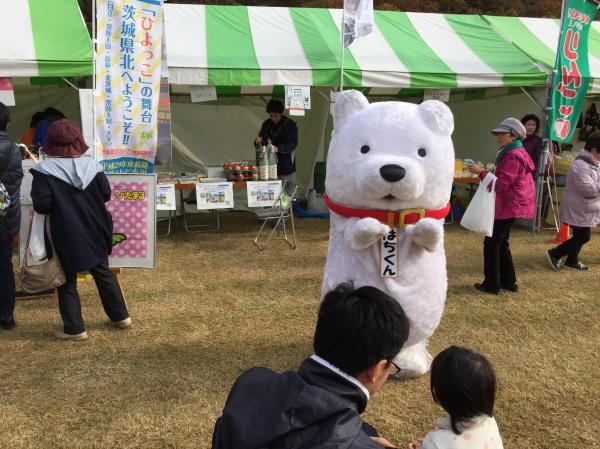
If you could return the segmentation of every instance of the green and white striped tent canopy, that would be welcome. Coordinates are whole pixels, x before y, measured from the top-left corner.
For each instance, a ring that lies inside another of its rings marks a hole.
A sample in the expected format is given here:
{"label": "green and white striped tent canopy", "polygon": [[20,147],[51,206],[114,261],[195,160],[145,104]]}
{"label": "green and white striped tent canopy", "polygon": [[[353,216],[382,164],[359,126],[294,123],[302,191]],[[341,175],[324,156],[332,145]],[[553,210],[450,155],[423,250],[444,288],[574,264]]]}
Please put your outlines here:
{"label": "green and white striped tent canopy", "polygon": [[0,0],[0,77],[56,77],[92,75],[92,51],[91,40],[80,11],[77,0]]}
{"label": "green and white striped tent canopy", "polygon": [[[560,31],[560,20],[550,19],[509,17],[482,16],[500,34],[524,52],[533,60],[544,65],[549,72],[554,67]],[[600,22],[594,22],[590,30],[589,41],[589,59],[590,71],[593,81],[591,88],[591,92],[600,92]]]}
{"label": "green and white striped tent canopy", "polygon": [[[294,85],[337,86],[340,81],[340,26],[343,11],[332,9],[251,7],[165,4],[167,56],[171,83],[189,85],[252,86]],[[410,13],[376,11],[374,32],[357,40],[345,51],[345,86],[357,88],[365,87],[386,89],[461,88],[545,85],[548,75],[519,49],[500,36],[481,16]]]}

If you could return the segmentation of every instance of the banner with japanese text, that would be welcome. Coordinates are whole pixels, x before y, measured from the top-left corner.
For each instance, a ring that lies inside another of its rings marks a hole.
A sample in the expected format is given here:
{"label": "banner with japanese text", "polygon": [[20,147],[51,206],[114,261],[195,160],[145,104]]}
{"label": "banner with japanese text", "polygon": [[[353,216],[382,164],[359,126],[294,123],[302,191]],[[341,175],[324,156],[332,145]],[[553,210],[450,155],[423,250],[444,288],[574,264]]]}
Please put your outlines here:
{"label": "banner with japanese text", "polygon": [[163,0],[97,0],[97,10],[96,89],[95,93],[96,115],[96,132],[95,143],[97,156],[107,173],[153,173],[157,148],[158,126],[158,111],[161,76],[161,49],[163,33]]}
{"label": "banner with japanese text", "polygon": [[591,79],[588,58],[588,45],[589,31],[596,14],[598,7],[594,2],[583,0],[566,0],[558,51],[555,78],[553,86],[550,134],[552,140],[563,142],[570,142],[575,131],[580,116]]}

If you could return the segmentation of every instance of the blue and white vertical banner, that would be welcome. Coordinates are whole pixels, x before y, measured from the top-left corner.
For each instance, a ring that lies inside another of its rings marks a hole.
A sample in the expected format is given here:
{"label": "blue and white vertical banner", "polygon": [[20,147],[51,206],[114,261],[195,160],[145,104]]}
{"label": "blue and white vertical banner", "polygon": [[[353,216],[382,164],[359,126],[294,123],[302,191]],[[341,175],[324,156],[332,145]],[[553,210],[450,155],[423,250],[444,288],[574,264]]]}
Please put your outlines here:
{"label": "blue and white vertical banner", "polygon": [[95,93],[96,122],[95,144],[97,157],[107,173],[152,173],[156,156],[158,131],[158,112],[161,77],[161,53],[163,34],[163,0],[96,0],[97,12],[96,87]]}

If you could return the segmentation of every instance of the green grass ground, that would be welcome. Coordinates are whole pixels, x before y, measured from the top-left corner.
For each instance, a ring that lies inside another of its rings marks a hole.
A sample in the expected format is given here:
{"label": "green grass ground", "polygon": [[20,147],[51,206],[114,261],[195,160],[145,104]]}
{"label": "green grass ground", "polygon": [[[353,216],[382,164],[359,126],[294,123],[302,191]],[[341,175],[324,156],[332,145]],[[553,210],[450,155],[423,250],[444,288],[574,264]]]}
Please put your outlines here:
{"label": "green grass ground", "polygon": [[[125,270],[123,282],[134,326],[125,332],[108,328],[92,282],[80,284],[89,341],[79,343],[56,342],[51,333],[61,325],[57,305],[46,299],[19,301],[16,308],[17,330],[0,333],[0,448],[209,448],[212,428],[234,379],[247,368],[260,364],[278,371],[293,369],[310,353],[327,243],[328,222],[315,220],[298,220],[299,249],[292,251],[279,241],[262,253],[256,252],[251,243],[258,226],[248,214],[225,214],[221,233],[189,235],[180,230],[172,236],[158,239],[158,265],[156,270]],[[482,238],[455,227],[447,227],[446,240],[449,274],[447,307],[440,327],[429,343],[432,354],[451,344],[465,345],[485,353],[494,364],[500,382],[496,414],[507,449],[551,449],[600,448],[600,288],[600,234],[594,233],[592,242],[585,248],[581,258],[592,267],[591,273],[551,272],[543,256],[550,233],[534,236],[515,230],[511,242],[522,291],[497,297],[479,295],[471,285],[481,280]],[[365,416],[384,436],[399,446],[427,432],[442,412],[431,400],[427,377],[407,382],[390,381],[370,403]]]}

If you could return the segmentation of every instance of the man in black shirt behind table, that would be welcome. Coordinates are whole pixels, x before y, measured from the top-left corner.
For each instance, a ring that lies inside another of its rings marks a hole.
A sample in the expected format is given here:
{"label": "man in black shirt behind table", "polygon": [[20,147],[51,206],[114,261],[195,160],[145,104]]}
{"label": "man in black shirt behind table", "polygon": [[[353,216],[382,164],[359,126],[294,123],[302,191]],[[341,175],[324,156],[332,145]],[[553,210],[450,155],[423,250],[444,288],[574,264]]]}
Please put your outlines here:
{"label": "man in black shirt behind table", "polygon": [[277,100],[272,100],[267,104],[266,111],[270,117],[263,123],[258,136],[254,142],[261,145],[267,145],[269,140],[276,149],[278,161],[278,176],[283,182],[288,181],[295,184],[294,174],[296,170],[295,163],[295,151],[298,144],[298,129],[296,123],[283,114],[284,110],[284,106],[282,102]]}

